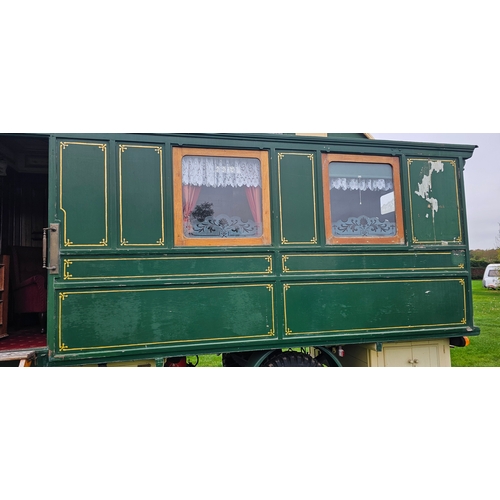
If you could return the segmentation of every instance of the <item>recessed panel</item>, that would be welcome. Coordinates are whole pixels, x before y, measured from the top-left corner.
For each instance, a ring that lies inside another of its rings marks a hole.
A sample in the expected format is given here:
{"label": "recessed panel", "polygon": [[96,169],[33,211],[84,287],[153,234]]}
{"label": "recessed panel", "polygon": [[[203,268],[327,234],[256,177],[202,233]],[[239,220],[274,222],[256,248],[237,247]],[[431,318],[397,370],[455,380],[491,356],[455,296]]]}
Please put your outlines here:
{"label": "recessed panel", "polygon": [[120,212],[120,246],[163,246],[165,242],[163,178],[162,169],[162,150],[161,146],[127,145],[121,144],[119,148],[119,190]]}
{"label": "recessed panel", "polygon": [[107,145],[103,143],[77,142],[59,142],[59,172],[60,192],[59,205],[62,213],[63,229],[63,246],[68,247],[106,247],[108,243],[108,196],[107,163]]}
{"label": "recessed panel", "polygon": [[274,289],[272,285],[256,284],[240,285],[157,288],[66,291],[59,293],[58,353],[69,352],[163,346],[237,340],[271,338],[275,336],[274,321]]}
{"label": "recessed panel", "polygon": [[465,325],[466,321],[465,280],[461,279],[421,280],[399,280],[284,284],[285,320],[285,335],[318,334],[338,334],[395,330],[403,330]]}
{"label": "recessed panel", "polygon": [[455,160],[423,159],[408,159],[409,192],[411,207],[411,220],[412,242],[416,244],[463,244],[463,238],[459,209],[457,166]]}
{"label": "recessed panel", "polygon": [[280,219],[281,245],[297,244],[314,245],[318,244],[317,225],[317,218],[315,186],[314,154],[290,152],[279,152],[278,157]]}

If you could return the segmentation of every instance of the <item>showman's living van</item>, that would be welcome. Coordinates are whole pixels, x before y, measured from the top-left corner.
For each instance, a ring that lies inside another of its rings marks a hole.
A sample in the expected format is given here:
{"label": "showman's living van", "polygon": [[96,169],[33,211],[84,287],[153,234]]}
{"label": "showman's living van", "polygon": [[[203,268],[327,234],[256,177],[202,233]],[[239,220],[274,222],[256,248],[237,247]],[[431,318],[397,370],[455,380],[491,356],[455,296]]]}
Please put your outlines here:
{"label": "showman's living van", "polygon": [[41,366],[86,365],[186,366],[186,356],[220,354],[222,366],[450,366],[450,346],[466,345],[465,337],[480,334],[474,327],[463,171],[476,146],[375,140],[365,134],[0,134],[0,364]]}

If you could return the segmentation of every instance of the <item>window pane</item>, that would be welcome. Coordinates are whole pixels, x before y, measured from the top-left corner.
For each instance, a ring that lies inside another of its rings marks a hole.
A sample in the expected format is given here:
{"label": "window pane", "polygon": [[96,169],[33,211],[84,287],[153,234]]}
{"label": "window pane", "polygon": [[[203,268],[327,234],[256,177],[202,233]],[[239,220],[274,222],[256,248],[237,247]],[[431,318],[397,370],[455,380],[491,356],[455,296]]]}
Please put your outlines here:
{"label": "window pane", "polygon": [[394,195],[394,183],[392,166],[388,164],[353,162],[329,162],[329,169],[330,208],[331,212],[332,234],[335,238],[372,237],[396,236],[395,200]]}
{"label": "window pane", "polygon": [[255,158],[243,158],[196,156],[183,156],[182,161],[183,216],[184,230],[184,236],[190,238],[202,237],[231,238],[249,238],[262,236],[262,197],[261,164],[260,160]]}

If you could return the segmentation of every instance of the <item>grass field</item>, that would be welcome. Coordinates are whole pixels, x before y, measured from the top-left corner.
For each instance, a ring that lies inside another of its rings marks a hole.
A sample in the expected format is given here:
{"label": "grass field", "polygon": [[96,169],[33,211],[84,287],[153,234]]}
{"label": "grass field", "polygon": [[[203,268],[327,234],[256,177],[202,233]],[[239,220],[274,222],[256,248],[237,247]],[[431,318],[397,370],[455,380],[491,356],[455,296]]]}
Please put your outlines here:
{"label": "grass field", "polygon": [[[481,330],[480,336],[470,337],[470,345],[464,348],[452,348],[451,353],[452,367],[500,367],[500,291],[489,290],[483,289],[481,280],[473,280],[474,322]],[[214,355],[200,356],[198,367],[221,367],[221,356]],[[192,357],[188,359],[194,364],[196,361],[196,357]]]}
{"label": "grass field", "polygon": [[496,367],[500,366],[500,291],[483,289],[481,280],[474,280],[472,283],[473,291],[474,313],[474,324],[481,329],[480,335],[475,337],[470,337],[470,346],[463,348],[456,348],[452,349],[451,356],[452,366],[457,367]]}

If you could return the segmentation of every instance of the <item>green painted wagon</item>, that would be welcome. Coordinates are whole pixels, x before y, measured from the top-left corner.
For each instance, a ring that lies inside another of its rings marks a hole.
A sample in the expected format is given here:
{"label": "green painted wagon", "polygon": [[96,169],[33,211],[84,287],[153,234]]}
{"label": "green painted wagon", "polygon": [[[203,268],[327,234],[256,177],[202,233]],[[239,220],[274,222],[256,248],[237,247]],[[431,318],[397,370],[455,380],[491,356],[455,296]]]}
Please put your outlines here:
{"label": "green painted wagon", "polygon": [[[476,146],[380,141],[363,134],[0,134],[1,254],[10,256],[10,286],[1,291],[5,303],[1,315],[6,337],[0,339],[0,360],[27,360],[36,365],[184,365],[186,356],[221,353],[224,366],[450,366],[450,346],[464,346],[466,337],[479,334],[473,319],[463,176],[464,165]],[[13,290],[14,260],[19,250],[30,246],[45,269],[46,305],[46,311],[22,314],[18,289]],[[15,347],[16,338],[35,338],[29,346]]]}

